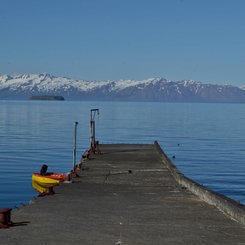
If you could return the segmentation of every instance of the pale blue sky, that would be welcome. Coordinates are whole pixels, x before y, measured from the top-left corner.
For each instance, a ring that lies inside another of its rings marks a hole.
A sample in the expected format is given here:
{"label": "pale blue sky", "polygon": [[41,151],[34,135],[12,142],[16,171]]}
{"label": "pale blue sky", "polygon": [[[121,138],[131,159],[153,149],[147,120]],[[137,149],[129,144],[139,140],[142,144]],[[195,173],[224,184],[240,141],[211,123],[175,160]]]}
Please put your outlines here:
{"label": "pale blue sky", "polygon": [[58,76],[64,76],[76,79],[96,80],[141,79],[156,77],[164,77],[175,81],[185,79],[191,79],[209,83],[241,85],[245,83],[245,0],[240,0],[0,0],[0,74],[41,73],[48,73]]}

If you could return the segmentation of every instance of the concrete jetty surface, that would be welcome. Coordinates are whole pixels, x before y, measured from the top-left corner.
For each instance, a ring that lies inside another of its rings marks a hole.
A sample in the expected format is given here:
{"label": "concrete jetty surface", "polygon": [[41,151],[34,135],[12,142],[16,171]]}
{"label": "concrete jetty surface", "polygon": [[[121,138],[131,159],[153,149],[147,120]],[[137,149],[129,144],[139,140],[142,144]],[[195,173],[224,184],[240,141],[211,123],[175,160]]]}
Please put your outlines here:
{"label": "concrete jetty surface", "polygon": [[54,189],[56,194],[52,196],[40,197],[34,200],[32,204],[20,208],[12,213],[11,219],[15,224],[8,229],[0,229],[0,244],[22,244],[26,245],[41,244],[103,244],[107,245],[112,244],[142,245],[147,244],[196,244],[218,244],[222,245],[245,244],[245,226],[229,218],[213,206],[204,202],[184,187],[179,185],[163,161],[159,152],[154,144],[144,145],[136,145],[118,144],[116,145],[101,145],[102,155],[94,155],[82,164],[82,169],[77,173],[81,176],[74,179],[73,184],[62,184]]}

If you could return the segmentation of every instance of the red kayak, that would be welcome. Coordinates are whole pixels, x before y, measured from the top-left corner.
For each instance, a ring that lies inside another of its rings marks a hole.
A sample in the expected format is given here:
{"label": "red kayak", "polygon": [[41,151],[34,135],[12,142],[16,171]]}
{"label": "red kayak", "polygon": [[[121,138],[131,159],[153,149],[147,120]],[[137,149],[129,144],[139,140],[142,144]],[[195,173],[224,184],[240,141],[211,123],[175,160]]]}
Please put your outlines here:
{"label": "red kayak", "polygon": [[32,174],[38,177],[42,177],[49,178],[61,181],[65,180],[66,176],[67,178],[66,174],[52,172],[49,172],[45,173],[45,175],[41,175],[40,173],[34,173]]}
{"label": "red kayak", "polygon": [[65,174],[50,172],[48,172],[42,175],[39,173],[33,173],[32,176],[32,185],[35,190],[37,190],[43,197],[43,195],[54,194],[52,187],[59,185],[59,183],[65,180],[66,176]]}

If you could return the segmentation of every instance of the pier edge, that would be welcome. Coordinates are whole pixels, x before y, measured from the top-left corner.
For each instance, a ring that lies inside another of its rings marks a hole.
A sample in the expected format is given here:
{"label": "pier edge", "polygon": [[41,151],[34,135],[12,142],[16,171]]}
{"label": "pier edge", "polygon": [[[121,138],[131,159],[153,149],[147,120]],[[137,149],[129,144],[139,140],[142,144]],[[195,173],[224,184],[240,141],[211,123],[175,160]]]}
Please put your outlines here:
{"label": "pier edge", "polygon": [[157,151],[160,155],[163,163],[167,166],[174,178],[179,184],[186,188],[201,199],[207,203],[216,207],[222,212],[232,219],[233,219],[242,224],[245,225],[245,206],[226,196],[212,190],[198,183],[182,174],[178,169],[172,162],[164,152],[161,147],[157,141],[155,141],[154,144]]}

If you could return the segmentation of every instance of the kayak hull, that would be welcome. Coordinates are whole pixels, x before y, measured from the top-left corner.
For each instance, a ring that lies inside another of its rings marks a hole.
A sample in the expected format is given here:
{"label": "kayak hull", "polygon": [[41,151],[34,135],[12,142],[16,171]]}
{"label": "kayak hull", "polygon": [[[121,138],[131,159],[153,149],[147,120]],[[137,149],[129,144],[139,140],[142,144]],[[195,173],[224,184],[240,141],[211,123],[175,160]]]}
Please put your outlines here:
{"label": "kayak hull", "polygon": [[50,188],[52,188],[57,185],[64,180],[66,176],[64,174],[54,173],[48,173],[47,175],[43,176],[38,173],[33,173],[32,176],[32,187],[40,193],[44,193],[49,191]]}

